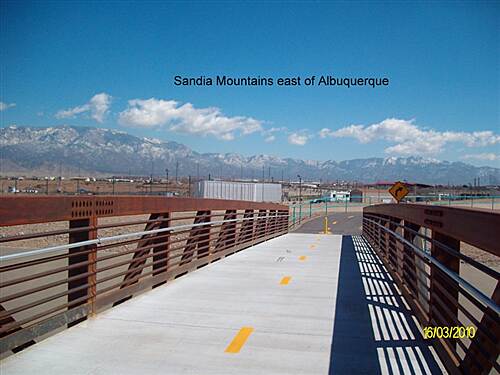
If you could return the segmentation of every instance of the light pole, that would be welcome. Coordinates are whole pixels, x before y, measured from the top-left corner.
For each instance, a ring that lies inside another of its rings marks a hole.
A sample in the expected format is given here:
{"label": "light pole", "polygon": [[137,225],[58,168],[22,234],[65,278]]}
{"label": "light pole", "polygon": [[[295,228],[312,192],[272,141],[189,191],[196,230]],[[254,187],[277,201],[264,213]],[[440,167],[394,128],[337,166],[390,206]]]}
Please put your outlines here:
{"label": "light pole", "polygon": [[301,215],[302,209],[302,200],[301,187],[302,179],[300,175],[297,175],[297,176],[299,179],[299,224],[301,223],[301,219],[302,213]]}
{"label": "light pole", "polygon": [[166,177],[165,192],[168,193],[168,189],[169,175],[169,169],[167,168],[165,169]]}

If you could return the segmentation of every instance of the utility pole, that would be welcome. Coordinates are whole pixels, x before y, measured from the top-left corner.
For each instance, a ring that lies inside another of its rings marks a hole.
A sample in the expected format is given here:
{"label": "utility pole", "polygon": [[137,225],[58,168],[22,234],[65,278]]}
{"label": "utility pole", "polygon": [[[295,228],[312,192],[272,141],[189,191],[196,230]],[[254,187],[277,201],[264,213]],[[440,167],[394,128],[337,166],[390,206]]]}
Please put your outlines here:
{"label": "utility pole", "polygon": [[114,175],[112,181],[112,194],[115,195],[115,184],[116,180]]}
{"label": "utility pole", "polygon": [[150,183],[150,194],[152,194],[153,188],[153,182],[154,166],[154,162],[152,158],[151,162],[151,166]]}
{"label": "utility pole", "polygon": [[60,191],[58,192],[62,192],[62,162],[60,162],[59,165],[59,184],[58,188]]}
{"label": "utility pole", "polygon": [[302,203],[302,188],[301,190],[302,179],[300,175],[297,175],[297,176],[299,179],[299,224],[301,221]]}
{"label": "utility pole", "polygon": [[189,175],[188,178],[188,196],[191,197],[191,175]]}
{"label": "utility pole", "polygon": [[165,170],[166,174],[166,178],[165,191],[167,194],[168,190],[169,174],[169,170],[167,167]]}
{"label": "utility pole", "polygon": [[263,164],[262,171],[262,182],[265,182],[265,167]]}
{"label": "utility pole", "polygon": [[77,182],[77,186],[76,193],[79,194],[80,192],[80,182],[81,168],[79,164],[78,173]]}
{"label": "utility pole", "polygon": [[199,162],[196,163],[197,169],[197,181],[201,180],[200,179],[199,168]]}
{"label": "utility pole", "polygon": [[177,159],[176,162],[175,176],[176,184],[178,181],[178,173],[179,163]]}

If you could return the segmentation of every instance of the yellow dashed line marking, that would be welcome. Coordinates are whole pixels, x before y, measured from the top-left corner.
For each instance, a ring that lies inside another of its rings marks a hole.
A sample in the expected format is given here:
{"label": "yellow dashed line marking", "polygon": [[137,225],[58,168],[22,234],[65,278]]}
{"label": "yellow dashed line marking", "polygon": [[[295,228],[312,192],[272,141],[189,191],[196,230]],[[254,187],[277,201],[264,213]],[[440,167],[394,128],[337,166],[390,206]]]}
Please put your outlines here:
{"label": "yellow dashed line marking", "polygon": [[308,258],[305,256],[301,256],[300,255],[299,260],[304,261]]}
{"label": "yellow dashed line marking", "polygon": [[238,353],[241,349],[247,340],[250,335],[254,330],[252,327],[244,327],[240,329],[240,330],[236,335],[232,341],[225,350],[226,353]]}
{"label": "yellow dashed line marking", "polygon": [[287,285],[291,279],[291,276],[286,276],[282,278],[280,282],[280,285]]}

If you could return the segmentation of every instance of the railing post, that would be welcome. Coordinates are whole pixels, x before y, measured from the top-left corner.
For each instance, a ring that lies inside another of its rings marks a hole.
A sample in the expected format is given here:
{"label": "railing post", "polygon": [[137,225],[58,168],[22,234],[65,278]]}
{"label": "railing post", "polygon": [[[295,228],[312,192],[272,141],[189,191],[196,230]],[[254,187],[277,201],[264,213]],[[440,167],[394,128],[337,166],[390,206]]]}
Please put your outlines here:
{"label": "railing post", "polygon": [[[153,276],[163,273],[167,273],[168,262],[170,243],[170,232],[165,232],[157,234],[163,238],[153,240],[153,243],[158,244],[152,248],[153,256]],[[159,224],[159,228],[168,228],[170,224],[171,213],[165,213],[159,216],[160,219],[167,219],[169,220],[163,221]],[[166,280],[154,285],[153,288],[161,285],[166,283]]]}
{"label": "railing post", "polygon": [[[403,248],[404,255],[403,270],[403,280],[410,290],[418,297],[419,293],[418,282],[416,278],[417,274],[416,260],[416,256],[413,251],[408,245],[404,245]],[[416,233],[420,230],[420,226],[405,220],[404,223],[403,236],[408,242],[413,243],[416,236]],[[410,280],[414,280],[415,284],[411,284]]]}
{"label": "railing post", "polygon": [[[188,238],[186,242],[180,264],[183,265],[189,263],[193,259],[198,259],[208,255],[209,254],[210,240],[210,234],[211,230],[210,225],[207,225],[191,228]],[[197,211],[197,213],[193,224],[209,223],[211,220],[211,210],[206,210],[204,211]]]}
{"label": "railing post", "polygon": [[[95,313],[96,283],[96,273],[97,251],[96,245],[90,245],[73,248],[68,251],[70,256],[68,258],[68,266],[86,262],[86,264],[68,270],[68,279],[73,278],[88,273],[88,276],[68,281],[68,292],[67,300],[69,309],[85,304],[89,304],[91,314]],[[93,214],[90,218],[71,220],[69,222],[69,229],[87,228],[79,231],[69,233],[69,243],[74,243],[98,238],[97,237],[97,217]],[[68,324],[68,327],[75,325],[87,318],[81,318],[74,322]],[[78,290],[71,292],[74,288],[82,288]]]}
{"label": "railing post", "polygon": [[[396,271],[400,278],[403,279],[403,269],[404,251],[404,247],[402,243],[398,240],[395,237],[391,236],[392,243],[393,243],[396,256]],[[400,226],[402,220],[398,218],[391,218],[391,221],[389,225],[389,229],[401,235],[403,234],[403,230]]]}
{"label": "railing post", "polygon": [[[458,296],[459,294],[458,283],[448,277],[434,265],[430,266],[430,287],[429,310],[429,324],[439,326],[454,326],[458,320]],[[459,274],[460,259],[444,250],[440,244],[444,245],[460,253],[460,241],[448,236],[433,230],[432,235],[431,255],[443,265],[454,273]],[[450,312],[444,311],[445,306]]]}
{"label": "railing post", "polygon": [[[499,353],[498,346],[495,346],[490,339],[486,336],[485,332],[489,333],[495,338],[500,337],[500,328],[497,322],[497,315],[492,309],[487,308],[479,324],[476,336],[470,341],[472,341],[464,358],[459,368],[465,373],[469,373],[478,372],[476,362],[481,366],[481,373],[489,374],[493,366],[497,359]],[[493,292],[492,297],[496,304],[500,304],[500,281],[498,281]],[[485,359],[485,351],[487,354]]]}

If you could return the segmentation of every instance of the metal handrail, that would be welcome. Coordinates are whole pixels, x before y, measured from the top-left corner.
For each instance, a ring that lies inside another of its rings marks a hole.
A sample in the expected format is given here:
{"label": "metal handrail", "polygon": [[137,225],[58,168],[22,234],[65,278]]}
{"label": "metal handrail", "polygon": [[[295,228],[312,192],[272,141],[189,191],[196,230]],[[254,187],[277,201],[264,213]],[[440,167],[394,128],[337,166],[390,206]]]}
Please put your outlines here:
{"label": "metal handrail", "polygon": [[449,254],[467,262],[467,263],[483,272],[488,275],[498,280],[500,279],[500,273],[493,269],[492,269],[468,256],[457,251],[453,249],[449,246],[426,235],[420,233],[416,230],[410,228],[399,223],[395,222],[390,219],[381,217],[371,214],[365,214],[367,216],[378,219],[391,224],[400,228],[404,228],[405,230],[410,232],[414,235],[422,239],[438,245],[442,249]]}
{"label": "metal handrail", "polygon": [[496,314],[500,314],[500,308],[492,299],[488,297],[464,279],[443,265],[436,259],[397,233],[387,228],[374,220],[364,218],[362,219],[372,223],[380,227],[395,237],[409,247],[421,257],[427,260],[460,285],[478,300],[488,307],[492,309]]}
{"label": "metal handrail", "polygon": [[259,220],[272,218],[284,217],[288,215],[267,215],[263,216],[256,216],[248,218],[231,219],[201,223],[187,224],[146,231],[142,231],[112,236],[102,237],[97,236],[97,239],[88,240],[61,245],[27,251],[1,256],[0,257],[0,263],[5,261],[22,258],[64,250],[68,250],[73,248],[91,245],[95,245],[116,240],[120,240],[142,235],[162,233],[163,232],[173,232],[184,229],[196,227],[234,222],[241,222],[251,220]]}

